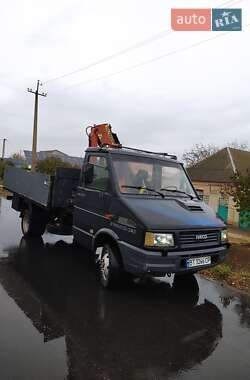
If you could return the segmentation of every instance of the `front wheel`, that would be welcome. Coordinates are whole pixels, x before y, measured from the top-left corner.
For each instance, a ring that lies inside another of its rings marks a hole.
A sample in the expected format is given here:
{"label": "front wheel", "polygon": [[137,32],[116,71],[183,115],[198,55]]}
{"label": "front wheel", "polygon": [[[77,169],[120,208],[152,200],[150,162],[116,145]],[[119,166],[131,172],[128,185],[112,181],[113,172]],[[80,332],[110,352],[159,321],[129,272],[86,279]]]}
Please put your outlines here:
{"label": "front wheel", "polygon": [[175,273],[175,277],[181,278],[185,279],[191,276],[192,276],[198,272],[197,270],[188,270],[190,271],[183,272],[179,272]]}
{"label": "front wheel", "polygon": [[114,288],[120,281],[123,274],[123,271],[118,259],[118,254],[115,247],[109,244],[104,244],[101,251],[100,258],[98,261],[98,269],[100,281],[103,287],[106,288]]}

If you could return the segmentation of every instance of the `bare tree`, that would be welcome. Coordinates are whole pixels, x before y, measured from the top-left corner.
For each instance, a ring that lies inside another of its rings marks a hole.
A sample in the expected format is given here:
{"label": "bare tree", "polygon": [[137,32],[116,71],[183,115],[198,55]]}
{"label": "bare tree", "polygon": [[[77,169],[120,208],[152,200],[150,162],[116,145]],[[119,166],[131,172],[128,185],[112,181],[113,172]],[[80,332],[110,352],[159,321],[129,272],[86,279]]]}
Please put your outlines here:
{"label": "bare tree", "polygon": [[236,149],[248,151],[249,149],[249,145],[246,141],[244,142],[239,142],[236,140],[233,141],[229,143],[228,142],[226,146],[229,147]]}
{"label": "bare tree", "polygon": [[190,150],[185,151],[182,157],[182,159],[185,163],[187,167],[189,167],[193,166],[199,162],[209,157],[225,147],[229,147],[242,150],[249,150],[249,146],[247,142],[239,142],[236,140],[234,141],[225,145],[225,146],[221,147],[211,144],[206,145],[202,143],[195,144]]}
{"label": "bare tree", "polygon": [[197,144],[195,144],[191,149],[187,151],[183,154],[182,159],[185,163],[187,167],[190,167],[196,164],[206,158],[217,152],[220,148],[214,145],[209,144],[205,145],[201,143]]}
{"label": "bare tree", "polygon": [[25,158],[21,151],[19,152],[13,153],[10,158],[14,160],[25,161]]}

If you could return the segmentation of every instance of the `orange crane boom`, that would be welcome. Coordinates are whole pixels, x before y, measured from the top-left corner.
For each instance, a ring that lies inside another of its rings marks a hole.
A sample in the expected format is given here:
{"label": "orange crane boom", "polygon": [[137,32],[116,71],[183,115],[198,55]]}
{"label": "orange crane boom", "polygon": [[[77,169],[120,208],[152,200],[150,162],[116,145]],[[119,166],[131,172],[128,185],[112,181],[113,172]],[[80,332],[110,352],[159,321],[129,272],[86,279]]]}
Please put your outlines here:
{"label": "orange crane boom", "polygon": [[121,147],[121,145],[118,138],[116,134],[112,132],[112,128],[110,124],[100,124],[98,125],[90,126],[86,128],[86,133],[88,137],[89,141],[89,147],[102,147],[106,145],[108,146],[115,147]]}

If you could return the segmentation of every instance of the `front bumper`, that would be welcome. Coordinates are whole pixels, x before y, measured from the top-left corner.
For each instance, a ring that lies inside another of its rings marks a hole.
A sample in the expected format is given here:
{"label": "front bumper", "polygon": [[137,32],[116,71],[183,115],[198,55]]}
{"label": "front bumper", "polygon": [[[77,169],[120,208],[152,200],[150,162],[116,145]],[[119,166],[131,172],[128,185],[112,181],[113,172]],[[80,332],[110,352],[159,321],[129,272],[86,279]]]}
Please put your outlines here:
{"label": "front bumper", "polygon": [[[192,272],[215,266],[216,265],[224,261],[229,249],[230,244],[215,247],[191,250],[171,251],[163,255],[161,251],[151,251],[139,248],[124,242],[120,241],[119,246],[123,261],[124,269],[129,272],[138,275],[142,275],[146,274],[154,276],[162,276],[168,273]],[[199,257],[202,256],[211,256],[211,264],[209,265],[187,269],[186,266],[186,259],[194,257]]]}

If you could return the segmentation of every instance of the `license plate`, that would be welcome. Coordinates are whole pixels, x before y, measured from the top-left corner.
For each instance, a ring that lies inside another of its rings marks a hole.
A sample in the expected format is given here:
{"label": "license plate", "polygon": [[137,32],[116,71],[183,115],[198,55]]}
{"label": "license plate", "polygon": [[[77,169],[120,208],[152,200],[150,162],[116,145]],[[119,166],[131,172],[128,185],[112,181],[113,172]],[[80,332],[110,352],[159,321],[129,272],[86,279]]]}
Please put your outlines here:
{"label": "license plate", "polygon": [[187,268],[190,268],[200,266],[210,265],[211,263],[211,258],[212,257],[209,256],[205,257],[191,258],[186,260],[186,264]]}

